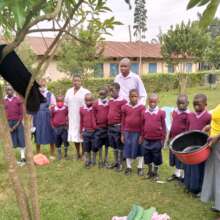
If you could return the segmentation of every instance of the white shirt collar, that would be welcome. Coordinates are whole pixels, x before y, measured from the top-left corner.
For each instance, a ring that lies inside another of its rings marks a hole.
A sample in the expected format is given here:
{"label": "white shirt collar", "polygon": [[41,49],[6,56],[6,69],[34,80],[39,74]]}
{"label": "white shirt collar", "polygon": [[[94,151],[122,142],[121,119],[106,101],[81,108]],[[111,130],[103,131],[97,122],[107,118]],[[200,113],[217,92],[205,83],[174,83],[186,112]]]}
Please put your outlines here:
{"label": "white shirt collar", "polygon": [[5,100],[6,99],[11,102],[16,96],[14,95],[10,98],[7,96],[5,96]]}
{"label": "white shirt collar", "polygon": [[83,108],[88,111],[91,111],[93,107],[91,106],[92,107],[87,107],[85,104]]}
{"label": "white shirt collar", "polygon": [[198,114],[199,113],[193,112],[195,114],[196,118],[200,118],[207,112],[206,108],[204,111]]}
{"label": "white shirt collar", "polygon": [[133,72],[130,71],[128,75],[126,77],[124,76],[123,75],[120,71],[119,77],[124,78],[122,79],[127,79],[132,77]]}
{"label": "white shirt collar", "polygon": [[157,114],[159,111],[159,107],[157,105],[153,111],[149,111],[149,108],[147,108],[145,112],[147,112],[151,114]]}
{"label": "white shirt collar", "polygon": [[125,100],[123,98],[119,96],[119,97],[115,99],[113,98],[112,98],[109,100],[116,101],[120,101]]}
{"label": "white shirt collar", "polygon": [[181,111],[177,108],[175,108],[174,111],[178,114],[185,113],[189,113],[189,110],[187,109],[183,111]]}
{"label": "white shirt collar", "polygon": [[129,103],[125,104],[132,108],[136,108],[140,106],[142,106],[142,104],[140,103],[138,103],[134,106],[133,106]]}
{"label": "white shirt collar", "polygon": [[105,103],[103,103],[101,99],[98,99],[98,105],[100,105],[107,106],[109,101],[107,100],[109,99],[103,99],[107,102]]}
{"label": "white shirt collar", "polygon": [[67,107],[64,105],[60,108],[57,106],[54,107],[55,112],[56,111],[60,111],[65,109]]}

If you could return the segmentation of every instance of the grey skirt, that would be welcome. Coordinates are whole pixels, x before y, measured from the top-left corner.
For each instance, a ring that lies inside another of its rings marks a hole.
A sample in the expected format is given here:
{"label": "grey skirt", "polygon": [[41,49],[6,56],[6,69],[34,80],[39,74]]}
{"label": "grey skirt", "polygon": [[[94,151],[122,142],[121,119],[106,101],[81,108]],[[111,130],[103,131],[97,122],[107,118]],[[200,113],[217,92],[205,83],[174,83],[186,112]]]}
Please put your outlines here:
{"label": "grey skirt", "polygon": [[201,197],[201,201],[206,202],[210,201],[214,202],[214,208],[220,211],[220,142],[218,142],[218,143],[212,146],[212,151],[210,156],[206,163],[205,168],[205,172],[203,184],[202,189]]}

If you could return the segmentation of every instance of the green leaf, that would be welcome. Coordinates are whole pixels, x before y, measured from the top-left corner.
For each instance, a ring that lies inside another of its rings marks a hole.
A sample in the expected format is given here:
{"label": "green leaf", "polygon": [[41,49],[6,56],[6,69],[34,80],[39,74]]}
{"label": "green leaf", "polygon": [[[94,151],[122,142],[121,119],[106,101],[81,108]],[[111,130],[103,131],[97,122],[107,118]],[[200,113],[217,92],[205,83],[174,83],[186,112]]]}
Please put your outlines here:
{"label": "green leaf", "polygon": [[199,4],[199,2],[202,0],[190,0],[187,6],[187,10],[192,8]]}
{"label": "green leaf", "polygon": [[208,3],[209,2],[211,1],[209,0],[201,0],[201,3],[200,1],[199,6],[202,6]]}
{"label": "green leaf", "polygon": [[213,19],[215,15],[220,1],[218,0],[212,0],[207,7],[204,12],[200,21],[200,27],[203,29],[207,28],[209,24],[210,24]]}

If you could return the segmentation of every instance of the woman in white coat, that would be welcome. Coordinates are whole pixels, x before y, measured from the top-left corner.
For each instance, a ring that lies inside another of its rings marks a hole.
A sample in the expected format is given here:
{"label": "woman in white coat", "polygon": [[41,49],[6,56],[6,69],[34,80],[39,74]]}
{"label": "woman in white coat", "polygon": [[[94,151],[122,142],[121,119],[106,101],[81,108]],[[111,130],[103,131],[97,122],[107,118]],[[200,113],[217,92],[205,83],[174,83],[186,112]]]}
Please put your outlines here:
{"label": "woman in white coat", "polygon": [[80,146],[82,142],[82,140],[80,136],[80,109],[84,104],[84,99],[86,94],[90,93],[90,91],[82,87],[82,81],[80,76],[74,76],[73,79],[73,87],[69,89],[66,93],[65,98],[65,104],[67,105],[69,113],[69,121],[68,140],[70,142],[74,142],[76,149],[77,155],[77,159],[80,159],[84,152],[82,147],[82,155],[80,152]]}

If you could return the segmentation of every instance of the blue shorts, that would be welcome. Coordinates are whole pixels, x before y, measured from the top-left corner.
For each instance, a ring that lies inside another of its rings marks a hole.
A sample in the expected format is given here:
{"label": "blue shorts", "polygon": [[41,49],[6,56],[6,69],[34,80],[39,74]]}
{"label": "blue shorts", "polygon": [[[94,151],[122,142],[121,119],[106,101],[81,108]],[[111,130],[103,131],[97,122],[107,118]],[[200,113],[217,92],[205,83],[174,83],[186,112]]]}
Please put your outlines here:
{"label": "blue shorts", "polygon": [[124,132],[125,143],[124,148],[124,157],[127,158],[135,159],[137,157],[143,156],[142,146],[139,144],[139,140],[140,134],[139,132]]}
{"label": "blue shorts", "polygon": [[144,162],[145,164],[149,164],[153,163],[158,166],[162,164],[162,144],[161,140],[147,140],[145,139],[142,145],[143,152],[144,158]]}
{"label": "blue shorts", "polygon": [[92,131],[83,131],[83,147],[85,152],[89,152],[94,151],[92,152],[97,152],[98,150],[95,146],[95,133],[94,131],[90,132]]}
{"label": "blue shorts", "polygon": [[[25,145],[24,128],[22,122],[20,122],[17,128],[12,132],[11,131],[11,136],[13,144],[13,148],[14,147],[24,148],[25,146]],[[15,120],[8,120],[8,123],[10,128],[14,127],[17,123],[19,121]]]}
{"label": "blue shorts", "polygon": [[55,128],[54,129],[56,144],[56,147],[59,148],[60,148],[63,143],[65,148],[67,148],[69,145],[67,140],[68,138],[68,132],[66,127],[64,126],[60,126]]}
{"label": "blue shorts", "polygon": [[96,148],[101,149],[103,146],[108,147],[109,147],[108,134],[108,129],[106,128],[98,128],[97,130],[96,128],[95,135],[95,144]]}
{"label": "blue shorts", "polygon": [[109,143],[111,147],[115,150],[123,150],[123,145],[121,141],[121,126],[119,125],[110,125],[108,128],[108,133]]}

